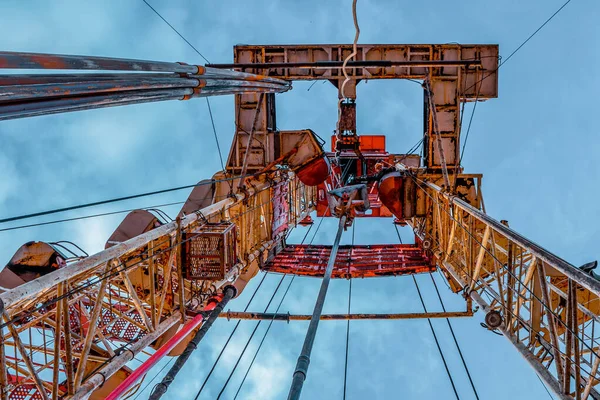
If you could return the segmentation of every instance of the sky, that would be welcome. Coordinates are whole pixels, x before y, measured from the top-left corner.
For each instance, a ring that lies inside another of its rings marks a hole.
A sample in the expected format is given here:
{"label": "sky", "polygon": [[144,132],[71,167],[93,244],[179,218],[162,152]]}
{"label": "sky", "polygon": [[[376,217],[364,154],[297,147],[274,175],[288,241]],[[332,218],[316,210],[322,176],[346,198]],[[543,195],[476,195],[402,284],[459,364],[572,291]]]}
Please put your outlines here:
{"label": "sky", "polygon": [[[484,173],[483,193],[488,214],[508,220],[511,227],[576,265],[597,259],[600,235],[597,207],[600,144],[595,101],[599,86],[600,3],[592,0],[574,0],[499,70],[499,97],[477,105],[463,163],[467,172]],[[187,184],[212,176],[220,167],[205,100],[197,99],[120,107],[0,122],[0,218]],[[140,0],[75,1],[4,1],[0,2],[0,50],[137,58],[203,64],[203,60]],[[186,0],[148,1],[212,62],[231,62],[234,44],[350,43],[354,36],[350,0],[312,1],[256,0],[211,2]],[[498,43],[505,58],[562,4],[563,0],[423,2],[357,0],[361,43]],[[453,394],[426,320],[358,322],[351,322],[348,365],[348,399],[454,399]],[[481,399],[549,399],[534,373],[507,340],[481,328],[482,313],[452,322]],[[422,90],[414,83],[402,81],[371,81],[357,86],[358,132],[364,134],[386,134],[389,152],[400,153],[410,148],[422,135]],[[285,399],[308,324],[275,322],[238,398],[251,399]],[[336,126],[336,89],[329,84],[294,83],[294,90],[277,96],[277,120],[279,129],[312,129],[326,139]],[[346,322],[321,322],[303,392],[303,399],[342,399]],[[19,246],[30,240],[71,240],[90,253],[99,251],[124,214],[0,233],[0,262],[7,262]],[[417,312],[422,310],[411,277],[355,280],[352,290],[352,312]],[[166,399],[193,399],[235,322],[218,321],[167,392]],[[214,399],[222,388],[256,322],[243,321],[200,399]],[[462,399],[475,399],[444,320],[432,321]],[[297,277],[279,311],[310,314],[321,280]],[[217,132],[225,157],[234,132],[233,96],[211,98]],[[391,220],[362,220],[356,222],[356,244],[397,242]],[[183,201],[189,194],[185,191],[59,215],[69,217]],[[349,281],[336,280],[331,284],[324,313],[346,312]],[[262,323],[222,398],[232,399],[267,324]],[[281,276],[273,275],[266,278],[249,310],[263,311]],[[417,277],[430,312],[441,309],[428,275]],[[452,294],[436,276],[447,310],[463,310],[462,297]],[[331,244],[335,234],[335,220],[325,220],[313,243]],[[243,310],[259,279],[255,279],[227,308]],[[297,228],[289,242],[300,242],[306,228]],[[150,372],[143,386],[163,367],[163,362]],[[179,208],[175,206],[164,208],[173,217]],[[284,292],[281,288],[273,300],[276,305]],[[345,233],[341,242],[349,244],[351,234]],[[139,398],[147,398],[152,382]],[[53,220],[52,216],[31,221]]]}

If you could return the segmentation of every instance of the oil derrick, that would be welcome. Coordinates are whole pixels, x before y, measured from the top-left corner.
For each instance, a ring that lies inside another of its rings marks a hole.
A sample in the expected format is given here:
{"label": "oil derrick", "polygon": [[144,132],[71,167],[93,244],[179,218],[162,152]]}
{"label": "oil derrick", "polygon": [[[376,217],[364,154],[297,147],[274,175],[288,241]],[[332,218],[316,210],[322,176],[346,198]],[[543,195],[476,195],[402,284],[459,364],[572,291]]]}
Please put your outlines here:
{"label": "oil derrick", "polygon": [[[162,357],[186,354],[187,345],[205,330],[230,298],[239,295],[259,270],[326,278],[347,278],[409,275],[441,270],[453,291],[464,295],[467,315],[473,315],[473,300],[486,315],[486,326],[506,337],[542,379],[562,399],[597,397],[600,356],[597,340],[599,282],[588,271],[577,268],[484,213],[480,174],[465,173],[460,163],[460,103],[478,101],[498,97],[498,45],[443,45],[360,45],[351,62],[352,45],[235,46],[233,64],[199,66],[131,60],[0,52],[1,68],[86,69],[119,71],[94,74],[3,75],[0,79],[0,120],[114,105],[225,94],[235,94],[236,130],[225,170],[197,184],[175,221],[168,222],[160,215],[140,209],[129,214],[108,240],[104,251],[89,256],[72,244],[32,242],[23,245],[0,273],[3,324],[0,333],[0,381],[3,399],[38,398],[92,399],[119,398]],[[424,155],[388,153],[384,136],[360,135],[356,128],[356,84],[367,79],[412,79],[422,82],[424,111]],[[327,80],[339,88],[339,126],[328,153],[316,133],[306,127],[291,131],[277,130],[275,93],[286,91],[293,80]],[[415,244],[386,246],[339,246],[339,235],[357,218],[385,218],[413,228]],[[284,238],[296,225],[310,223],[310,213],[340,219],[338,237],[332,246],[287,245]],[[316,306],[313,317],[239,312],[229,313],[229,318],[258,319],[312,319],[411,318],[405,315],[322,315]],[[154,354],[135,371],[125,366],[135,355],[150,347]],[[306,378],[307,356],[303,349],[293,380]],[[456,316],[451,311],[437,316]],[[351,79],[344,75],[344,63]]]}

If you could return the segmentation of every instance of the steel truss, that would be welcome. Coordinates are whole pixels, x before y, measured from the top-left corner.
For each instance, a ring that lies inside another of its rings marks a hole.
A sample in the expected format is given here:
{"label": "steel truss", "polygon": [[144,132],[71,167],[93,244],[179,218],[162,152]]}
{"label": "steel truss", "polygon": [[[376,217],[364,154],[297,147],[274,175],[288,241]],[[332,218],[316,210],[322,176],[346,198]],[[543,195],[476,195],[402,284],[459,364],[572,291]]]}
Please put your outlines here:
{"label": "steel truss", "polygon": [[[277,223],[293,226],[310,212],[314,190],[303,185],[291,172],[276,172],[245,180],[249,188],[243,193],[234,195],[177,220],[159,227],[1,294],[3,317],[0,339],[0,383],[2,400],[27,398],[42,399],[84,399],[93,391],[93,398],[103,398],[132,371],[125,365],[148,347],[159,348],[163,341],[160,337],[190,319],[185,310],[201,309],[209,298],[225,285],[236,280],[242,270],[258,272],[258,263],[273,247],[280,246],[286,230],[273,236],[273,202],[288,203],[290,212]],[[180,259],[181,237],[183,233],[201,233],[209,223],[233,221],[238,229],[237,263],[221,281],[183,281]],[[280,198],[274,195],[273,185],[286,185],[288,190],[281,192]],[[294,193],[293,201],[287,195],[288,191]]]}
{"label": "steel truss", "polygon": [[486,312],[488,328],[500,331],[524,357],[549,387],[563,399],[587,399],[590,394],[595,398],[600,398],[595,388],[600,381],[600,332],[598,327],[600,307],[600,282],[587,273],[577,268],[509,228],[507,223],[498,222],[479,209],[459,198],[449,194],[432,182],[424,180],[415,174],[413,178],[426,199],[429,218],[412,221],[415,232],[429,248],[438,266],[444,273],[455,291],[471,298]]}

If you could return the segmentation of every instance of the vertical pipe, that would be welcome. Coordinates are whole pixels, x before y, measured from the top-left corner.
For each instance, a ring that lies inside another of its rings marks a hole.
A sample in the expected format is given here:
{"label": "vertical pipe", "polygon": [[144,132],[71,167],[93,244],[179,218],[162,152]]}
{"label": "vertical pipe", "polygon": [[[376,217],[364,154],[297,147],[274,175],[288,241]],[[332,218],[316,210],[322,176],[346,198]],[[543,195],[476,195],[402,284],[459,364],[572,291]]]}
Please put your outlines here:
{"label": "vertical pipe", "polygon": [[175,378],[178,373],[207,332],[224,308],[228,302],[235,294],[235,287],[229,286],[224,289],[224,297],[214,309],[206,322],[190,342],[160,383],[155,388],[148,399],[152,400],[156,400],[161,398]]}
{"label": "vertical pipe", "polygon": [[288,400],[297,400],[299,399],[310,361],[310,356],[319,322],[336,258],[342,233],[346,222],[346,216],[342,216],[339,221],[338,230],[332,248],[330,256],[314,309],[307,332],[301,353],[298,358],[296,368],[294,372],[292,382],[288,396]]}

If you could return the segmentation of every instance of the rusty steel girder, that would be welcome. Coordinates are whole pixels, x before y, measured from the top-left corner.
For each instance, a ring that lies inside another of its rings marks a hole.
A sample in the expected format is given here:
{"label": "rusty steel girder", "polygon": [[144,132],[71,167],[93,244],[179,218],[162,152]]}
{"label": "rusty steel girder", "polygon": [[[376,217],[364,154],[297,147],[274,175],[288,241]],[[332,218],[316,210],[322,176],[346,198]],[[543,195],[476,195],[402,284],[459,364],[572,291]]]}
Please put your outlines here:
{"label": "rusty steel girder", "polygon": [[[358,53],[347,69],[351,79],[346,86],[346,98],[356,99],[356,86],[361,80],[380,79],[414,79],[428,81],[430,90],[424,91],[427,99],[425,110],[425,143],[424,164],[431,173],[441,173],[444,164],[449,168],[456,168],[459,163],[460,125],[460,103],[467,101],[479,101],[497,97],[498,91],[498,45],[423,44],[419,45],[403,44],[364,44],[357,47]],[[318,44],[314,45],[242,45],[234,47],[234,64],[208,64],[216,68],[235,68],[240,71],[261,74],[288,80],[329,80],[339,89],[344,78],[341,68],[342,61],[352,52],[352,45]],[[236,98],[236,129],[233,148],[245,148],[249,131],[258,134],[259,141],[267,136],[269,132],[277,132],[275,94],[266,94],[262,103],[257,94],[238,94]],[[231,157],[227,166],[231,171],[237,167]]]}
{"label": "rusty steel girder", "polygon": [[[430,272],[435,271],[435,265],[423,249],[417,246],[405,244],[407,245],[367,245],[353,246],[343,245],[339,247],[332,276],[334,278],[356,278],[392,276]],[[319,245],[288,245],[271,260],[260,268],[265,271],[316,277],[322,277],[331,251],[331,246]]]}

